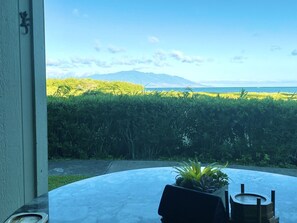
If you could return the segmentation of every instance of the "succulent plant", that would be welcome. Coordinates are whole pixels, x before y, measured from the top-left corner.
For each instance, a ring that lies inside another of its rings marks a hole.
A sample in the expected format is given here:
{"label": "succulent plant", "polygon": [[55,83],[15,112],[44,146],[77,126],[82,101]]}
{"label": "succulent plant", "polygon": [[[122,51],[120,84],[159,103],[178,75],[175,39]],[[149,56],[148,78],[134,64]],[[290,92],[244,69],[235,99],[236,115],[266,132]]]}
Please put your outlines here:
{"label": "succulent plant", "polygon": [[196,160],[190,160],[187,162],[183,162],[181,166],[174,167],[174,168],[178,174],[176,177],[176,185],[179,186],[203,192],[211,193],[219,189],[228,184],[228,175],[224,173],[220,170],[228,165],[222,166],[213,163],[208,165],[203,168],[201,165],[201,163]]}

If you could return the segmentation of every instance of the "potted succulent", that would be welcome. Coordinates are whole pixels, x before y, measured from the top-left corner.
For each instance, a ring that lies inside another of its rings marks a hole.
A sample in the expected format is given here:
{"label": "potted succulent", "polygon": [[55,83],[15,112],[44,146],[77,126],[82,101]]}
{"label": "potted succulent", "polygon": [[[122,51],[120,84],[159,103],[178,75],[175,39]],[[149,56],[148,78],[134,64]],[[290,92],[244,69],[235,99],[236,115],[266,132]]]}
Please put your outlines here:
{"label": "potted succulent", "polygon": [[189,160],[188,162],[184,162],[181,166],[174,167],[178,175],[176,177],[176,185],[182,187],[194,190],[205,193],[208,193],[220,196],[220,197],[224,197],[224,193],[228,188],[228,175],[224,173],[220,170],[228,165],[221,166],[214,163],[208,165],[203,168],[200,162],[196,160]]}
{"label": "potted succulent", "polygon": [[206,166],[202,167],[201,163],[196,160],[189,160],[188,162],[184,162],[179,166],[173,167],[177,173],[175,185],[166,185],[162,195],[159,207],[158,212],[162,217],[162,222],[183,223],[191,222],[210,223],[223,223],[228,222],[229,214],[226,213],[225,204],[225,192],[228,188],[228,175],[224,173],[220,170],[228,165],[221,166],[214,163]]}

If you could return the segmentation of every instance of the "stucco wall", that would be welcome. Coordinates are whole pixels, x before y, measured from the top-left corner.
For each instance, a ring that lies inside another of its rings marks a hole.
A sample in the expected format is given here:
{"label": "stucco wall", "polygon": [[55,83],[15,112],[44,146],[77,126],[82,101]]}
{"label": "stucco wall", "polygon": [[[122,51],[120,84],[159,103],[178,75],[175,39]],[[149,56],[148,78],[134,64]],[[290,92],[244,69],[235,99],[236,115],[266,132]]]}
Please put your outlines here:
{"label": "stucco wall", "polygon": [[5,0],[1,2],[1,12],[0,17],[1,24],[0,31],[1,29],[0,62],[0,133],[0,198],[1,202],[0,213],[0,222],[2,222],[7,215],[24,203],[24,174],[22,166],[23,166],[22,125],[21,94],[19,42],[18,17],[14,16],[18,9],[18,5],[16,1]]}
{"label": "stucco wall", "polygon": [[[46,114],[45,81],[44,48],[44,40],[39,39],[44,38],[43,25],[43,20],[36,23],[36,29],[40,29],[42,33],[37,35],[34,42],[32,29],[28,35],[23,35],[20,28],[19,11],[30,10],[30,0],[1,0],[0,11],[0,121],[0,222],[3,222],[11,213],[24,204],[31,200],[36,196],[46,192],[47,178],[47,163]],[[39,49],[39,56],[34,54],[34,43],[43,44],[41,47],[36,45],[36,49]],[[42,0],[33,0],[42,6]],[[43,8],[37,13],[43,17]],[[40,78],[35,77],[38,70]],[[35,114],[42,111],[42,114]],[[38,135],[35,133],[39,130]],[[38,67],[34,66],[38,63]]]}

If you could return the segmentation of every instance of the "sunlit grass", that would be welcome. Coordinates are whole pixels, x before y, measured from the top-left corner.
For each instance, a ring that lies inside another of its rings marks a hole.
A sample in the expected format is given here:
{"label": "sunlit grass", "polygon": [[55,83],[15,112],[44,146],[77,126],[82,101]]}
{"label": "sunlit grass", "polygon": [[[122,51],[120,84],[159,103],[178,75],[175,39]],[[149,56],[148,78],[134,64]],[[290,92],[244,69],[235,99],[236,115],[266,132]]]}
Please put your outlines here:
{"label": "sunlit grass", "polygon": [[[294,93],[278,92],[279,93],[256,92],[249,92],[242,88],[242,90],[238,92],[221,93],[211,92],[195,92],[190,88],[186,88],[184,92],[182,91],[155,91],[145,90],[144,86],[125,82],[115,81],[103,81],[88,79],[80,79],[70,78],[66,79],[47,79],[47,96],[60,96],[64,97],[77,96],[89,93],[90,94],[96,94],[96,92],[102,94],[140,96],[140,95],[147,96],[154,95],[162,97],[187,98],[194,98],[203,96],[224,98],[233,99],[245,98],[246,99],[266,99],[268,98],[276,100],[297,100],[297,96],[296,92]],[[244,97],[243,98],[241,94],[244,93]]]}
{"label": "sunlit grass", "polygon": [[74,182],[88,178],[88,176],[80,175],[67,175],[63,176],[49,176],[48,179],[48,191],[50,191],[57,188]]}
{"label": "sunlit grass", "polygon": [[[163,91],[159,92],[153,91],[149,91],[142,94],[145,95],[153,95],[158,94],[159,96],[166,97],[174,97],[179,98],[184,97],[191,98],[199,96],[217,97],[229,99],[239,99],[241,96],[241,92],[218,93],[212,92],[190,92],[170,91]],[[245,99],[259,99],[259,100],[263,99],[267,99],[269,98],[275,100],[297,100],[297,94],[293,93],[286,93],[282,92],[278,93],[255,92],[254,92],[246,92]]]}

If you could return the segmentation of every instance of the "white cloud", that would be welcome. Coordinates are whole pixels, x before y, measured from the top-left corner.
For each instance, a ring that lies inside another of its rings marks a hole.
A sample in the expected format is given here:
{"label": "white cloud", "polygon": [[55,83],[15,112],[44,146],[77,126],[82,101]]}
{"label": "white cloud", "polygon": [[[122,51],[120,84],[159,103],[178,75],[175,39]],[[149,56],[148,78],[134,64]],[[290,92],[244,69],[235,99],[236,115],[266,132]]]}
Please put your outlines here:
{"label": "white cloud", "polygon": [[177,50],[173,50],[171,53],[171,56],[178,60],[183,60],[181,61],[185,60],[189,60],[190,58],[186,56],[185,56],[183,52]]}
{"label": "white cloud", "polygon": [[281,50],[281,47],[277,45],[273,45],[270,47],[270,51],[277,51]]}
{"label": "white cloud", "polygon": [[76,76],[76,77],[89,75],[98,72],[104,72],[111,68],[124,69],[133,69],[140,66],[148,66],[150,67],[155,66],[159,66],[164,65],[159,63],[151,57],[147,57],[143,56],[138,58],[125,56],[121,58],[114,58],[108,61],[102,60],[96,58],[80,57],[74,57],[67,59],[48,59],[46,64],[47,76],[50,77],[63,77]]}
{"label": "white cloud", "polygon": [[72,14],[75,16],[79,16],[80,14],[79,10],[75,8],[75,9],[72,10]]}
{"label": "white cloud", "polygon": [[120,65],[129,66],[133,66],[147,64],[152,64],[153,62],[153,60],[149,58],[143,57],[135,59],[136,58],[132,58],[124,57],[126,58],[115,59],[112,61],[111,66]]}
{"label": "white cloud", "polygon": [[292,56],[297,56],[297,49],[294,49],[291,53]]}
{"label": "white cloud", "polygon": [[78,67],[82,68],[85,67],[90,68],[95,66],[98,67],[102,68],[106,68],[112,66],[107,62],[96,58],[88,57],[74,57],[70,59],[72,65]]}
{"label": "white cloud", "polygon": [[157,59],[158,60],[163,61],[167,59],[167,52],[163,50],[156,50],[153,56],[153,58]]}
{"label": "white cloud", "polygon": [[233,63],[244,63],[245,60],[247,60],[247,57],[241,56],[235,56],[233,57],[232,57],[230,61]]}
{"label": "white cloud", "polygon": [[97,52],[101,51],[102,47],[100,41],[99,40],[95,40],[94,48]]}
{"label": "white cloud", "polygon": [[158,61],[154,61],[154,63],[153,64],[157,67],[170,67],[171,66],[168,62]]}
{"label": "white cloud", "polygon": [[110,53],[114,54],[124,52],[126,51],[124,48],[112,45],[109,45],[107,49]]}
{"label": "white cloud", "polygon": [[91,58],[84,58],[78,57],[74,57],[70,59],[71,64],[75,66],[89,66],[93,64],[96,60]]}
{"label": "white cloud", "polygon": [[203,62],[203,59],[201,57],[195,56],[191,56],[187,55],[183,52],[178,50],[173,50],[172,52],[171,50],[170,56],[175,59],[183,63],[197,64],[197,65]]}
{"label": "white cloud", "polygon": [[154,65],[158,67],[162,67],[169,66],[168,62],[167,61],[168,57],[168,53],[166,51],[162,50],[158,49],[160,50],[156,50],[152,57],[154,62]]}
{"label": "white cloud", "polygon": [[76,8],[72,10],[72,14],[77,17],[89,18],[87,17],[89,17],[88,14],[84,13],[82,13],[79,11],[80,10]]}
{"label": "white cloud", "polygon": [[103,68],[107,68],[111,67],[111,65],[105,61],[99,60],[94,60],[93,63],[98,67]]}
{"label": "white cloud", "polygon": [[111,44],[108,46],[107,47],[102,45],[100,41],[97,39],[96,41],[95,39],[94,47],[92,48],[98,52],[102,51],[104,49],[108,51],[110,53],[115,54],[125,52],[126,50],[125,48],[116,46],[112,44]]}
{"label": "white cloud", "polygon": [[94,70],[110,68],[111,67],[110,63],[108,63],[105,61],[94,58],[82,57],[72,57],[74,58],[64,59],[47,59],[46,64],[46,69],[47,77],[61,77],[78,76],[76,77],[89,75],[94,73]]}
{"label": "white cloud", "polygon": [[154,36],[149,36],[148,38],[148,42],[155,44],[153,43],[159,43],[160,41],[158,37]]}
{"label": "white cloud", "polygon": [[[76,77],[90,75],[96,73],[106,73],[114,71],[127,70],[132,70],[141,67],[147,70],[153,70],[166,67],[171,67],[177,61],[183,63],[187,63],[195,65],[199,65],[203,60],[199,57],[193,56],[189,56],[182,52],[177,50],[173,51],[166,51],[161,49],[157,50],[152,54],[149,54],[141,56],[133,56],[125,54],[116,54],[119,52],[123,52],[123,48],[112,46],[106,48],[110,53],[113,53],[113,56],[107,55],[105,50],[101,53],[106,55],[104,57],[85,57],[78,56],[74,57],[53,59],[49,58],[46,63],[47,75],[49,77],[65,77],[72,76]],[[99,41],[97,41],[95,46],[101,51],[101,45]]]}
{"label": "white cloud", "polygon": [[46,62],[46,66],[48,67],[52,67],[67,68],[72,67],[72,65],[69,60],[63,59],[47,59]]}

